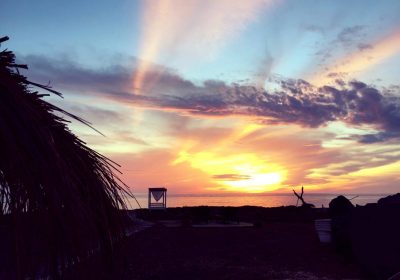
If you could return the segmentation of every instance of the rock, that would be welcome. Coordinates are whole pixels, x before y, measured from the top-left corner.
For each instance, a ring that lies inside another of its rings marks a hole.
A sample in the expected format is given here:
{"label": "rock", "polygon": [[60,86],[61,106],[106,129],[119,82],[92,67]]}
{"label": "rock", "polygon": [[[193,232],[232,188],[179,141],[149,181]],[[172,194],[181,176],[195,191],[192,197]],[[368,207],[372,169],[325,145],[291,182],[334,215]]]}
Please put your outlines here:
{"label": "rock", "polygon": [[387,196],[387,197],[382,198],[378,200],[378,204],[400,204],[400,193],[398,193],[396,194]]}
{"label": "rock", "polygon": [[348,254],[351,250],[351,234],[350,230],[351,226],[351,219],[352,213],[354,206],[347,198],[341,195],[333,199],[329,204],[329,211],[332,221],[332,240],[337,250]]}
{"label": "rock", "polygon": [[400,225],[399,221],[400,213],[400,204],[394,203],[378,203],[375,205],[359,207],[354,209],[351,222],[352,244],[353,253],[357,260],[369,275],[371,279],[387,279],[391,276],[400,271]]}
{"label": "rock", "polygon": [[348,199],[342,195],[340,195],[332,200],[329,204],[329,211],[331,216],[333,217],[337,216],[341,216],[349,214],[354,207],[354,206],[349,199]]}

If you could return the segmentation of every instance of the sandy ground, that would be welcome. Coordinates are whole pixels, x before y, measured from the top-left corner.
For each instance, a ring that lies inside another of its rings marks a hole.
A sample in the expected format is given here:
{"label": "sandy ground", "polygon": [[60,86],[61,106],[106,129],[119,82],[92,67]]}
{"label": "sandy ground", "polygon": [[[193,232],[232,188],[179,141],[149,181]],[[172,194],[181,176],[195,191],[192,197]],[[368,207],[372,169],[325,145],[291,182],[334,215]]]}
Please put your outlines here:
{"label": "sandy ground", "polygon": [[319,243],[313,224],[309,222],[269,222],[257,227],[216,228],[208,227],[202,228],[186,227],[167,227],[159,224],[136,233],[117,245],[112,261],[112,268],[106,270],[107,266],[94,259],[83,263],[65,279],[364,279],[358,267],[351,258],[336,253],[332,247]]}

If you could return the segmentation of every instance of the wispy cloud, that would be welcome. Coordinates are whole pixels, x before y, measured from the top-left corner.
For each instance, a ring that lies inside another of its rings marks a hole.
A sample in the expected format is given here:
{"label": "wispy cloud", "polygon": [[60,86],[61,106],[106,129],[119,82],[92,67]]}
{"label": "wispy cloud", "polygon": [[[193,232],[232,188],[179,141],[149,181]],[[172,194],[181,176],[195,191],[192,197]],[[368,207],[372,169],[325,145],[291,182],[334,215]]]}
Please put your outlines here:
{"label": "wispy cloud", "polygon": [[[246,28],[249,23],[255,20],[262,10],[276,2],[272,0],[254,0],[250,1],[232,0],[221,0],[217,1],[209,0],[162,0],[158,1],[144,1],[139,57],[141,60],[134,76],[133,83],[138,93],[146,93],[146,88],[151,87],[153,83],[147,79],[146,84],[144,81],[152,63],[166,59],[161,55],[165,54],[177,61],[183,57],[190,57],[192,61],[206,60],[217,54],[223,46]],[[154,80],[159,77],[152,75]]]}
{"label": "wispy cloud", "polygon": [[[331,81],[330,73],[336,73],[350,75],[364,71],[389,58],[396,54],[400,53],[400,29],[397,29],[384,37],[373,42],[367,43],[358,41],[357,48],[344,57],[339,59],[330,65],[327,66],[327,70],[310,79],[312,83],[321,86]],[[348,45],[350,41],[354,44],[354,40],[350,40],[351,36],[347,36],[352,33],[348,30],[340,41]],[[360,27],[354,30],[355,32],[359,32]]]}
{"label": "wispy cloud", "polygon": [[[362,25],[355,25],[353,26],[348,26],[343,28],[339,31],[334,39],[321,46],[323,47],[314,54],[318,57],[320,66],[327,64],[329,64],[334,56],[338,55],[338,52],[344,51],[349,52],[353,52],[357,46],[362,45],[366,45],[364,42],[366,34],[367,27]],[[324,29],[320,27],[312,25],[313,26],[307,26],[306,29],[315,32],[324,33]]]}

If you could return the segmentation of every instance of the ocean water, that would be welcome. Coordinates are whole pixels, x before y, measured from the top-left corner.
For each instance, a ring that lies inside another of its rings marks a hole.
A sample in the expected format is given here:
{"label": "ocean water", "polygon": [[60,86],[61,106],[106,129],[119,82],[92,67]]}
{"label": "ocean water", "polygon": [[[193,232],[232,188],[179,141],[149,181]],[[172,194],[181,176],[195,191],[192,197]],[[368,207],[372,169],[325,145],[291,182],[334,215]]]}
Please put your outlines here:
{"label": "ocean water", "polygon": [[[246,205],[255,206],[272,207],[296,205],[297,199],[294,195],[290,194],[200,194],[175,194],[167,193],[167,207],[200,206],[242,206]],[[304,198],[306,202],[314,204],[317,207],[328,207],[331,200],[340,194],[304,194],[303,198]],[[389,194],[349,194],[345,196],[355,205],[364,205],[368,203],[375,203],[380,198],[387,196]],[[148,207],[148,194],[135,194],[138,203],[133,199],[128,199],[128,208],[133,209]],[[299,205],[302,205],[299,200]]]}

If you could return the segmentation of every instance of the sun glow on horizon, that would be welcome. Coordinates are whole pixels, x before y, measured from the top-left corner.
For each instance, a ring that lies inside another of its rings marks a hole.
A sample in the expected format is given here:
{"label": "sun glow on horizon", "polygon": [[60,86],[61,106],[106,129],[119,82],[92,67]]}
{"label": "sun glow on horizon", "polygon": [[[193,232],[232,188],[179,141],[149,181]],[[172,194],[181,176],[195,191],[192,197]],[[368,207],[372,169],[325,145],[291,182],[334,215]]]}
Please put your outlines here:
{"label": "sun glow on horizon", "polygon": [[273,191],[280,188],[280,184],[283,180],[283,175],[279,172],[273,172],[269,173],[265,173],[257,174],[250,175],[250,178],[248,179],[229,181],[222,181],[222,183],[228,187],[227,191],[236,191],[254,193],[269,191]]}
{"label": "sun glow on horizon", "polygon": [[275,164],[266,162],[255,155],[249,153],[245,154],[221,155],[210,152],[205,152],[191,153],[187,151],[180,151],[177,157],[171,164],[176,165],[187,161],[193,168],[200,170],[210,176],[212,182],[221,187],[226,191],[255,193],[260,192],[272,191],[281,188],[283,183],[286,179],[287,171],[283,168]]}

